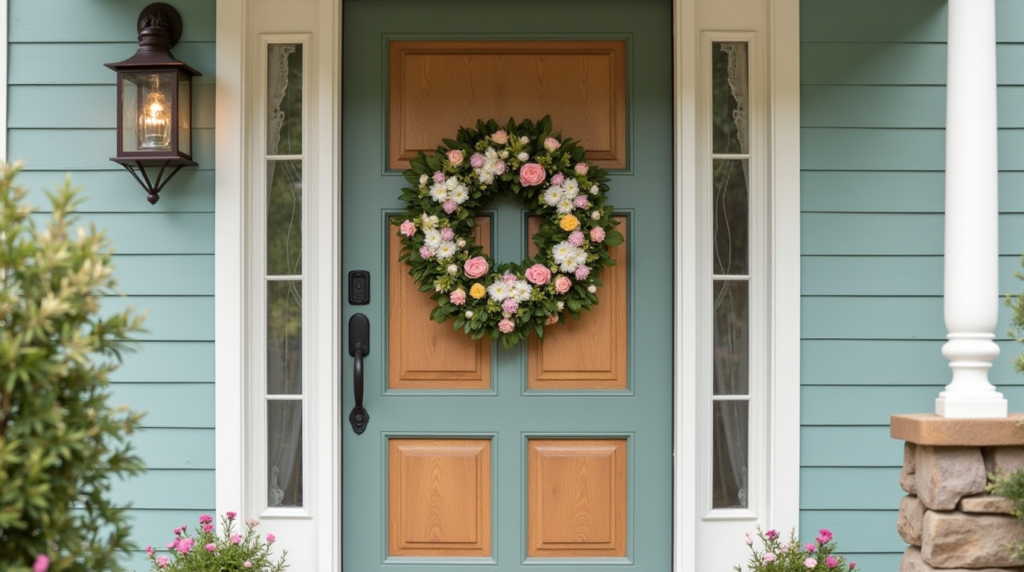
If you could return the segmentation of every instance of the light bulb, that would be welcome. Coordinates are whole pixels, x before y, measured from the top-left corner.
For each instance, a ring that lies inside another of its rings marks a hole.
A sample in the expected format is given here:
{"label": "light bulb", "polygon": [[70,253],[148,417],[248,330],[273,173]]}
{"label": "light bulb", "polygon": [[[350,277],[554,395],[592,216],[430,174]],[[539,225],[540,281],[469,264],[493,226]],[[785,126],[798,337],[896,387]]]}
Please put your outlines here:
{"label": "light bulb", "polygon": [[153,86],[153,91],[149,93],[146,101],[140,110],[138,118],[139,148],[149,150],[168,150],[170,146],[171,120],[169,105],[166,99],[160,90],[158,77],[154,77]]}

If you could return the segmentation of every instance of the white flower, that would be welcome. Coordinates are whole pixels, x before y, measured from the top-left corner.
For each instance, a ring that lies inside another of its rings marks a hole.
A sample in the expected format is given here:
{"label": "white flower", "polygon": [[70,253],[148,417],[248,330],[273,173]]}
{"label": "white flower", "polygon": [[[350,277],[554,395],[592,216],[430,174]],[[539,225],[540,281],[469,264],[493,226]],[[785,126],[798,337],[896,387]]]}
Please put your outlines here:
{"label": "white flower", "polygon": [[567,241],[562,241],[554,246],[551,252],[553,261],[556,263],[561,264],[573,256],[575,247]]}
{"label": "white flower", "polygon": [[438,217],[433,215],[429,216],[424,212],[421,216],[421,226],[424,230],[433,228],[437,225],[439,221]]}
{"label": "white flower", "polygon": [[460,238],[456,240],[456,244],[459,249],[463,248],[467,245],[465,239]]}
{"label": "white flower", "polygon": [[440,231],[432,228],[424,230],[425,238],[424,244],[433,250],[435,250],[438,248],[442,242]]}
{"label": "white flower", "polygon": [[429,195],[435,202],[442,203],[448,199],[448,194],[447,190],[444,185],[438,184],[436,183],[430,187]]}
{"label": "white flower", "polygon": [[596,210],[591,213],[591,218],[594,220],[599,220],[601,217],[601,212]]}
{"label": "white flower", "polygon": [[488,171],[484,168],[476,169],[475,171],[478,177],[479,183],[486,185],[493,183],[493,173]]}
{"label": "white flower", "polygon": [[565,305],[563,301],[558,301],[556,306],[557,306],[558,311],[560,311],[564,310],[564,307]]}
{"label": "white flower", "polygon": [[521,144],[525,144],[529,143],[529,138],[526,136],[521,136],[520,138],[520,142]]}
{"label": "white flower", "polygon": [[577,248],[577,251],[574,256],[574,262],[578,265],[585,265],[587,260],[588,255],[587,255],[586,251],[581,248]]}
{"label": "white flower", "polygon": [[429,181],[429,177],[425,174],[421,174],[420,178],[419,179],[419,184],[421,185],[425,185]]}
{"label": "white flower", "polygon": [[575,208],[572,198],[565,196],[557,203],[557,212],[560,214],[568,214],[572,212]]}
{"label": "white flower", "polygon": [[444,184],[445,188],[450,191],[455,190],[460,184],[459,180],[454,176],[447,178]]}
{"label": "white flower", "polygon": [[449,194],[449,198],[458,205],[462,204],[469,198],[469,194],[467,189],[464,185],[460,184]]}
{"label": "white flower", "polygon": [[440,243],[436,250],[436,256],[438,260],[444,260],[453,256],[457,253],[458,250],[454,242],[445,241]]}
{"label": "white flower", "polygon": [[458,272],[458,266],[454,264],[450,264],[447,268],[447,272],[451,275],[455,276]]}
{"label": "white flower", "polygon": [[511,295],[516,302],[522,303],[527,301],[530,299],[532,292],[532,286],[524,280],[518,280],[512,287]]}
{"label": "white flower", "polygon": [[543,196],[543,202],[549,206],[557,206],[562,196],[562,188],[558,186],[552,186],[545,190]]}
{"label": "white flower", "polygon": [[435,283],[435,291],[440,292],[444,291],[440,283]]}
{"label": "white flower", "polygon": [[506,150],[502,150],[499,154],[500,159],[506,159],[509,157],[510,153]]}
{"label": "white flower", "polygon": [[565,181],[563,185],[564,189],[565,189],[564,194],[571,199],[579,194],[579,186],[577,180],[574,178],[570,178]]}
{"label": "white flower", "polygon": [[590,285],[587,289],[589,293],[596,293],[597,289],[598,288],[594,285]]}
{"label": "white flower", "polygon": [[487,287],[488,296],[493,300],[500,303],[508,297],[510,293],[509,287],[501,280],[498,280]]}
{"label": "white flower", "polygon": [[530,158],[529,157],[528,153],[524,152],[520,152],[517,156],[519,160],[524,162],[528,160]]}
{"label": "white flower", "polygon": [[492,147],[488,147],[484,153],[485,158],[489,161],[494,162],[498,158],[498,154],[496,150]]}
{"label": "white flower", "polygon": [[590,187],[590,191],[589,191],[591,195],[596,195],[599,193],[599,189],[598,185],[595,184]]}
{"label": "white flower", "polygon": [[474,315],[473,311],[469,310],[468,309],[465,313],[465,317],[468,319],[472,319],[473,315]]}

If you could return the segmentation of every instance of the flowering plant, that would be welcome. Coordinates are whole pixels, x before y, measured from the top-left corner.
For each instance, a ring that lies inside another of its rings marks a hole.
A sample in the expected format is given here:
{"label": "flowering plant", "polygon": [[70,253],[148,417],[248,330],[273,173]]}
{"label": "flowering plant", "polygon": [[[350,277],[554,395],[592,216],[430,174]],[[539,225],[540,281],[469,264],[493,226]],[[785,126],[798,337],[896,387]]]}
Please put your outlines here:
{"label": "flowering plant", "polygon": [[[843,556],[833,554],[836,545],[832,538],[832,533],[826,529],[820,529],[815,542],[802,545],[792,530],[788,540],[783,542],[775,528],[763,533],[759,526],[756,534],[763,547],[761,551],[754,547],[754,538],[748,533],[745,540],[751,551],[751,556],[747,564],[746,572],[845,572],[855,570],[857,564],[851,561],[848,566]],[[744,572],[744,568],[738,565],[733,568],[737,572]]]}
{"label": "flowering plant", "polygon": [[[407,263],[422,292],[431,292],[438,304],[430,317],[440,323],[452,318],[455,327],[478,339],[486,334],[510,348],[533,332],[542,338],[545,326],[558,322],[565,311],[578,320],[580,312],[596,304],[601,269],[615,264],[607,249],[624,242],[606,200],[608,172],[585,161],[585,150],[572,140],[553,132],[549,116],[537,122],[512,120],[500,127],[494,120],[478,121],[476,129],[462,127],[454,140],[446,138],[433,154],[420,153],[403,173],[410,186],[402,189],[401,199],[407,203],[406,216],[393,219],[404,244],[400,259]],[[541,223],[532,238],[538,252],[520,262],[495,263],[474,240],[475,214],[499,193],[516,197]]]}
{"label": "flowering plant", "polygon": [[283,551],[279,561],[273,561],[270,554],[271,546],[276,540],[273,534],[267,534],[264,540],[255,530],[259,523],[256,519],[247,519],[244,533],[234,532],[236,513],[228,512],[221,518],[222,530],[220,536],[215,532],[212,515],[202,515],[199,520],[200,525],[195,528],[195,536],[190,536],[185,525],[174,529],[174,539],[166,545],[168,554],[162,554],[151,546],[146,549],[151,565],[150,571],[163,572],[245,571],[260,572],[281,572],[287,568],[286,559],[287,551]]}

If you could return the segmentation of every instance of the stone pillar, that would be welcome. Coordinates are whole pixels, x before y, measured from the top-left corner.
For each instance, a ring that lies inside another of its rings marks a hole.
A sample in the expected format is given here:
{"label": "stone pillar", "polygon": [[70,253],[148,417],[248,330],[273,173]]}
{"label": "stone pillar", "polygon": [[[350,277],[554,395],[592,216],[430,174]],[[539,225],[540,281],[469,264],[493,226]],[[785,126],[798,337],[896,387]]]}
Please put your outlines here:
{"label": "stone pillar", "polygon": [[988,380],[988,372],[1000,348],[993,342],[998,310],[998,170],[995,17],[995,0],[948,0],[948,70],[947,74],[944,311],[948,340],[942,350],[952,369],[952,380],[936,400],[936,415],[952,418],[986,418],[1007,417],[1007,402]]}
{"label": "stone pillar", "polygon": [[1006,499],[985,494],[986,474],[1003,471],[1010,472],[1024,467],[1024,414],[1014,414],[1004,419],[949,419],[930,414],[892,416],[891,436],[905,441],[904,462],[899,484],[907,494],[900,503],[897,531],[909,545],[900,564],[899,572],[1024,572],[1022,564],[1013,558],[1008,546],[1024,539],[1024,526],[1013,514],[1013,504]]}

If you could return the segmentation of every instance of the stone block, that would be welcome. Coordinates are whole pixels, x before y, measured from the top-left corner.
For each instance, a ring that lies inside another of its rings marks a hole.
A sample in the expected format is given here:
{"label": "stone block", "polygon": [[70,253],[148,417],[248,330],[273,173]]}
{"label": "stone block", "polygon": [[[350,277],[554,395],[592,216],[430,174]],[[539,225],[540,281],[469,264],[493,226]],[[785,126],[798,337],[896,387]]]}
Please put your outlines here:
{"label": "stone block", "polygon": [[955,509],[961,497],[983,493],[986,482],[986,472],[983,458],[979,447],[954,447],[918,446],[915,452],[915,466],[917,495],[928,509],[946,511]]}
{"label": "stone block", "polygon": [[903,464],[900,476],[899,483],[902,489],[909,494],[917,495],[916,476],[916,466],[915,459],[916,445],[909,442],[905,442],[903,460]]}
{"label": "stone block", "polygon": [[898,516],[897,525],[897,529],[902,539],[909,544],[916,546],[921,546],[922,542],[922,529],[924,514],[926,509],[921,501],[915,495],[908,495],[901,499]]}
{"label": "stone block", "polygon": [[979,495],[962,498],[959,505],[959,511],[972,514],[996,514],[1013,515],[1014,511],[1014,506],[1012,502],[1004,497],[993,495]]}
{"label": "stone block", "polygon": [[972,569],[963,568],[949,569],[939,569],[929,566],[922,558],[921,549],[912,546],[907,548],[900,563],[899,572],[1024,572],[1024,568],[1015,567],[1013,568],[994,568]]}
{"label": "stone block", "polygon": [[1016,470],[1024,469],[1024,447],[1018,446],[998,446],[983,448],[986,470],[991,473],[1010,473]]}
{"label": "stone block", "polygon": [[944,569],[957,568],[973,569],[1019,567],[1020,563],[1011,556],[1009,546],[1018,542],[1024,535],[1024,527],[1014,517],[994,515],[968,515],[963,513],[926,511],[923,522],[921,554],[923,561],[931,567]]}

